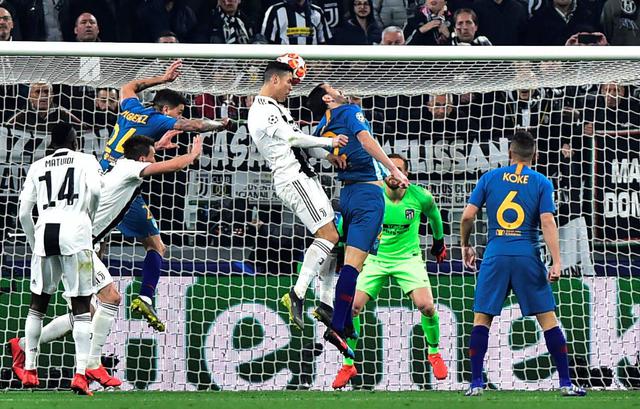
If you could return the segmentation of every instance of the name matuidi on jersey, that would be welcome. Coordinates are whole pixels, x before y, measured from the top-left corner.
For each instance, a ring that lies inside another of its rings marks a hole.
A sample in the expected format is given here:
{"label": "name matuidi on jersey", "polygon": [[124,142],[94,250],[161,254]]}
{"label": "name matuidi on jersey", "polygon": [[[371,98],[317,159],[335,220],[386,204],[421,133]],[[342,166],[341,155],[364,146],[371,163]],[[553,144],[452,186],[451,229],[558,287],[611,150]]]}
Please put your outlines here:
{"label": "name matuidi on jersey", "polygon": [[45,166],[48,167],[58,166],[65,165],[73,164],[75,158],[71,157],[59,157],[57,158],[51,158],[45,161]]}

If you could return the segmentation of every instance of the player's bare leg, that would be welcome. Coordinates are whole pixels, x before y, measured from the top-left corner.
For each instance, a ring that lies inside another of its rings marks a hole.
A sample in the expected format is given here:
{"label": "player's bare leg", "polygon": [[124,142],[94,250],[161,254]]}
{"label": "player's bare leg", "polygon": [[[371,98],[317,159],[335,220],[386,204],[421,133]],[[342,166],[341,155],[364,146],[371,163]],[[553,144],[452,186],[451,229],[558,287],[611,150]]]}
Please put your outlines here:
{"label": "player's bare leg", "polygon": [[428,346],[428,360],[432,366],[434,375],[436,379],[441,380],[445,379],[449,373],[446,365],[439,352],[438,346],[440,337],[439,326],[439,318],[435,306],[431,289],[427,287],[414,289],[409,295],[416,307],[422,313],[421,323]]}
{"label": "player's bare leg", "polygon": [[[348,358],[343,358],[343,365],[338,372],[332,384],[332,388],[337,389],[345,387],[351,379],[355,377],[358,373],[354,363],[354,359]],[[362,291],[357,290],[354,299],[352,313],[353,316],[352,320],[352,324],[355,333],[359,335],[360,331],[360,314],[366,304],[370,299],[369,295]],[[351,349],[355,351],[357,339],[352,338],[348,338],[347,343]]]}
{"label": "player's bare leg", "polygon": [[122,382],[117,378],[109,374],[101,363],[101,357],[102,349],[110,332],[111,327],[116,317],[121,300],[121,296],[114,283],[110,283],[99,291],[97,295],[100,304],[93,315],[92,322],[92,332],[91,345],[87,365],[86,374],[88,381],[96,381],[104,387],[119,387]]}
{"label": "player's bare leg", "polygon": [[143,275],[142,284],[139,296],[132,301],[131,308],[133,312],[140,313],[147,321],[151,327],[161,332],[165,331],[165,325],[159,318],[153,306],[153,298],[155,294],[155,289],[159,280],[161,264],[166,248],[159,235],[153,235],[142,240],[144,246],[147,253],[143,267]]}
{"label": "player's bare leg", "polygon": [[484,389],[483,370],[483,362],[488,346],[488,340],[489,330],[492,322],[493,316],[476,312],[474,315],[474,325],[471,334],[469,344],[469,355],[471,362],[472,372],[471,385],[464,395],[469,396],[478,396],[482,394]]}
{"label": "player's bare leg", "polygon": [[562,331],[559,327],[558,321],[554,311],[541,313],[536,315],[537,320],[543,330],[544,335],[547,347],[552,357],[558,373],[560,382],[560,390],[562,396],[586,396],[586,390],[573,384],[570,377],[567,346],[565,337]]}
{"label": "player's bare leg", "polygon": [[315,240],[308,248],[305,253],[303,263],[301,267],[300,273],[293,288],[286,294],[281,299],[282,304],[288,309],[291,322],[300,329],[303,329],[304,324],[303,313],[306,292],[311,282],[320,272],[323,265],[329,257],[332,250],[339,240],[339,236],[333,220],[318,229],[315,234]]}

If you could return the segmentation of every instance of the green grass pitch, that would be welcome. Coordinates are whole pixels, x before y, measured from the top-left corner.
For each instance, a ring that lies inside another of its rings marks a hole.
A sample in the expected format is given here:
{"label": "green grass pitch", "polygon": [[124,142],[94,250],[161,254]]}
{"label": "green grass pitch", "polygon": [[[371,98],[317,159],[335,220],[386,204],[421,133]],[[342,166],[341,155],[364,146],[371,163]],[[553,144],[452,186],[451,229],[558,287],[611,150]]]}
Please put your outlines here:
{"label": "green grass pitch", "polygon": [[460,392],[423,391],[417,392],[312,392],[308,391],[302,392],[285,391],[281,392],[98,392],[92,397],[77,396],[68,391],[50,392],[17,392],[0,392],[0,409],[9,409],[161,409],[204,408],[259,409],[263,408],[274,409],[354,409],[358,408],[375,409],[402,409],[409,408],[432,409],[455,409],[459,408],[480,409],[526,409],[530,408],[549,409],[586,409],[590,408],[607,409],[640,409],[640,391],[591,391],[586,398],[563,398],[556,392],[508,392],[488,391],[481,397],[467,398]]}

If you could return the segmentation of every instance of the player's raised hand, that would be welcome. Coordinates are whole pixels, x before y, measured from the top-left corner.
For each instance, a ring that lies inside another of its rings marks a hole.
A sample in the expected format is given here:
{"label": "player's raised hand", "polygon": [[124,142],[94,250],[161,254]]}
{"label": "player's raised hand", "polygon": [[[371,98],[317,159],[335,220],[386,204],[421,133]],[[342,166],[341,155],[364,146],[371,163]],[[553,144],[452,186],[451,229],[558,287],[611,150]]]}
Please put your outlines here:
{"label": "player's raised hand", "polygon": [[193,156],[194,161],[198,159],[200,156],[202,152],[203,148],[203,141],[201,136],[199,135],[198,135],[193,138],[192,143],[189,149],[189,153]]}
{"label": "player's raised hand", "polygon": [[180,69],[182,65],[182,60],[178,59],[172,63],[171,64],[166,70],[164,76],[164,81],[167,82],[172,82],[180,76]]}
{"label": "player's raised hand", "polygon": [[347,163],[346,159],[346,155],[340,155],[328,154],[326,158],[333,166],[338,168],[339,169],[346,169]]}
{"label": "player's raised hand", "polygon": [[348,142],[348,137],[345,135],[341,134],[334,137],[333,138],[332,143],[332,147],[336,148],[337,147],[345,147]]}
{"label": "player's raised hand", "polygon": [[158,151],[168,149],[173,149],[179,146],[171,140],[183,131],[179,130],[175,130],[173,129],[166,132],[154,145],[155,150]]}
{"label": "player's raised hand", "polygon": [[476,253],[474,248],[470,246],[462,246],[462,252],[463,262],[464,266],[474,271],[476,270]]}
{"label": "player's raised hand", "polygon": [[561,275],[561,268],[560,264],[556,263],[554,263],[551,267],[548,272],[548,281],[551,282],[555,282],[559,280]]}

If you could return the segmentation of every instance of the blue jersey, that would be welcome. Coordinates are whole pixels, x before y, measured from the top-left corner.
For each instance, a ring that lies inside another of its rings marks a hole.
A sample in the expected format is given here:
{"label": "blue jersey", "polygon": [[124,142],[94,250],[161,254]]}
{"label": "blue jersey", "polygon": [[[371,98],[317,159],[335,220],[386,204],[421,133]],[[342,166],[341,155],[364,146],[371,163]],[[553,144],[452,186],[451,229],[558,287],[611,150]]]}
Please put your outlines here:
{"label": "blue jersey", "polygon": [[365,150],[356,135],[362,131],[366,131],[373,135],[370,124],[364,116],[360,107],[354,104],[346,104],[327,111],[319,123],[314,133],[316,136],[331,137],[341,134],[346,135],[349,139],[347,145],[341,148],[335,148],[333,153],[337,155],[342,155],[346,158],[347,166],[344,170],[338,170],[338,179],[352,181],[368,181],[383,180],[387,174],[386,169]]}
{"label": "blue jersey", "polygon": [[115,164],[116,160],[124,154],[123,145],[132,135],[143,135],[155,140],[159,140],[167,131],[172,129],[177,119],[163,114],[157,111],[152,107],[145,108],[137,98],[127,98],[121,102],[119,116],[110,138],[105,148],[105,151],[99,163],[105,170]]}
{"label": "blue jersey", "polygon": [[553,198],[553,187],[551,182],[543,175],[521,164],[495,169],[483,175],[471,195],[469,203],[480,208],[486,203],[486,208],[488,220],[488,242],[484,257],[488,258],[499,255],[526,256],[533,255],[539,257],[539,234],[540,214],[545,213],[555,213],[556,209]]}

